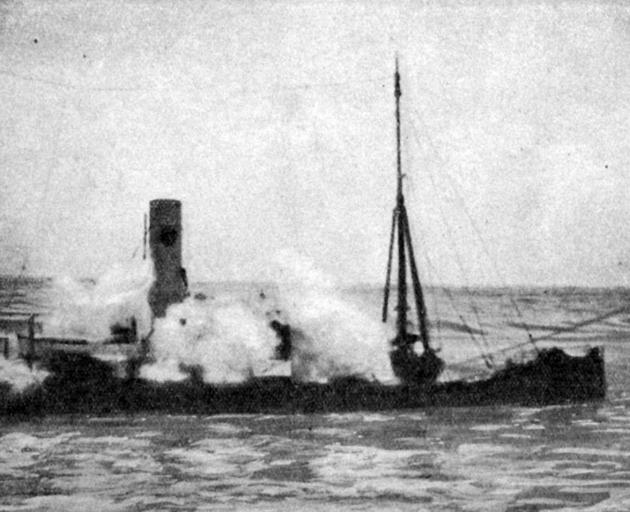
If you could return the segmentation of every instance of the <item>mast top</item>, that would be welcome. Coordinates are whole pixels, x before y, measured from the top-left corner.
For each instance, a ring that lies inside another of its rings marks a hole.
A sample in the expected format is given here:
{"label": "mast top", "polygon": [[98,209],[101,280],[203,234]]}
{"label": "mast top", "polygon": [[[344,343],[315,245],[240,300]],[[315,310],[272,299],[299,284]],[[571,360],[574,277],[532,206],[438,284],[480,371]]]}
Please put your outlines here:
{"label": "mast top", "polygon": [[398,69],[398,58],[396,55],[395,66],[395,90],[396,112],[396,147],[397,155],[396,153],[397,163],[397,203],[398,209],[404,202],[402,187],[401,150],[400,121],[400,98],[401,94],[400,79],[400,75]]}

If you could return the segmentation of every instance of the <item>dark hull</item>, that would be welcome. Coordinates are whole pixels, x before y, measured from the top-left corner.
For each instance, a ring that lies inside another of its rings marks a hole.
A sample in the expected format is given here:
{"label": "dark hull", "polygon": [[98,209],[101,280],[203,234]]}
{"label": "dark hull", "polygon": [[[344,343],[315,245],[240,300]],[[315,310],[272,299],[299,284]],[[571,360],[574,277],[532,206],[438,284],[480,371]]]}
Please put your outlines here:
{"label": "dark hull", "polygon": [[40,386],[17,395],[6,387],[0,389],[0,414],[43,414],[78,413],[98,414],[150,412],[204,414],[247,413],[293,413],[340,412],[364,410],[379,411],[436,407],[506,405],[545,405],[603,400],[606,390],[603,353],[601,348],[593,348],[584,357],[572,357],[557,349],[544,350],[531,362],[507,367],[485,380],[470,382],[456,381],[436,384],[425,389],[408,386],[388,386],[355,378],[343,378],[327,384],[297,383],[286,377],[260,378],[237,385],[210,385],[195,377],[181,383],[160,384],[138,379],[122,379],[114,377],[108,365],[85,355],[57,353],[46,364],[53,373]]}

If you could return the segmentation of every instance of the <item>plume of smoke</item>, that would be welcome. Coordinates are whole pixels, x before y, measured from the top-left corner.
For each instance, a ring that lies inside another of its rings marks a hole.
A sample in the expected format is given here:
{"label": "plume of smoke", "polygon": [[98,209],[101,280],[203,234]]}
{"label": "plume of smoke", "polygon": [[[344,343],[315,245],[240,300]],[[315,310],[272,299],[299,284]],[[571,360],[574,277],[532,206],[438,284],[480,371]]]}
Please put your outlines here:
{"label": "plume of smoke", "polygon": [[340,290],[333,279],[315,268],[310,260],[292,252],[284,252],[277,258],[278,284],[278,304],[294,332],[292,359],[292,376],[301,381],[325,381],[339,376],[355,375],[384,382],[395,382],[388,355],[389,348],[388,341],[392,336],[387,327],[361,310],[357,305],[342,297]]}
{"label": "plume of smoke", "polygon": [[147,299],[149,290],[154,279],[152,261],[150,260],[115,266],[93,282],[81,281],[64,276],[54,279],[50,298],[51,312],[43,318],[44,333],[51,336],[84,338],[90,341],[100,341],[110,336],[110,327],[118,323],[125,325],[132,316],[136,318],[139,336],[148,334],[151,324],[151,312]]}
{"label": "plume of smoke", "polygon": [[202,369],[204,381],[210,383],[230,383],[241,382],[264,371],[271,363],[278,340],[268,325],[266,317],[242,300],[227,299],[210,301],[198,301],[189,297],[183,303],[170,306],[165,317],[155,320],[151,343],[153,362],[142,367],[140,373],[143,378],[160,381],[175,381],[187,378],[186,366]]}

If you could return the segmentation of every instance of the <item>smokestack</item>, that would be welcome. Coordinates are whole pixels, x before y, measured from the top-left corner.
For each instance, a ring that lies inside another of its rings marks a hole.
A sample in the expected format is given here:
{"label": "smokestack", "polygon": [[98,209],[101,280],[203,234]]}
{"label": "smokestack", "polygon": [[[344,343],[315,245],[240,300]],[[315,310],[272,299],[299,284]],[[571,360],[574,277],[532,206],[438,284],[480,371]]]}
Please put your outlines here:
{"label": "smokestack", "polygon": [[154,263],[155,281],[149,293],[149,303],[155,317],[163,317],[169,305],[180,302],[187,296],[187,280],[185,271],[182,266],[182,236],[181,213],[181,201],[169,199],[157,199],[150,201],[149,226],[149,239],[150,253]]}

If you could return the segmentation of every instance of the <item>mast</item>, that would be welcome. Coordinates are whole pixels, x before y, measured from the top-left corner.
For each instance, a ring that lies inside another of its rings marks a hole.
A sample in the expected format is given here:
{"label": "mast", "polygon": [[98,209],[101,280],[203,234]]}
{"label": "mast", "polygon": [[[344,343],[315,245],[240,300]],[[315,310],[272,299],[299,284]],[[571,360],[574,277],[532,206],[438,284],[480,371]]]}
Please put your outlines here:
{"label": "mast", "polygon": [[393,250],[397,221],[397,212],[395,208],[392,215],[392,222],[390,234],[390,239],[388,253],[387,267],[382,312],[382,318],[383,324],[387,322],[389,298],[390,292],[390,284],[392,264],[393,254]]}
{"label": "mast", "polygon": [[[408,217],[406,210],[402,186],[403,177],[401,162],[400,96],[401,98],[400,77],[398,69],[398,60],[396,57],[395,79],[396,127],[397,188],[396,205],[393,213],[391,234],[390,238],[382,320],[386,323],[390,288],[391,267],[395,238],[397,243],[398,263],[398,295],[396,327],[397,325],[397,334],[395,344],[401,347],[409,346],[419,339],[425,351],[431,350],[429,342],[428,323],[426,317],[426,309],[421,285],[415,260]],[[407,332],[407,314],[408,310],[407,293],[407,259],[409,265],[418,319],[419,336],[411,335]]]}
{"label": "mast", "polygon": [[398,293],[397,316],[397,332],[399,343],[405,343],[407,335],[406,329],[407,317],[407,302],[406,263],[404,218],[404,212],[405,208],[402,187],[401,152],[400,127],[400,98],[401,94],[400,83],[400,77],[398,69],[398,60],[396,57],[395,78],[396,123],[397,159],[397,198],[396,203],[397,219],[398,265]]}
{"label": "mast", "polygon": [[423,293],[415,260],[408,218],[405,210],[404,215],[404,225],[409,256],[411,274],[418,319],[418,325],[421,342],[425,351],[430,350],[428,326],[426,315],[426,308]]}

